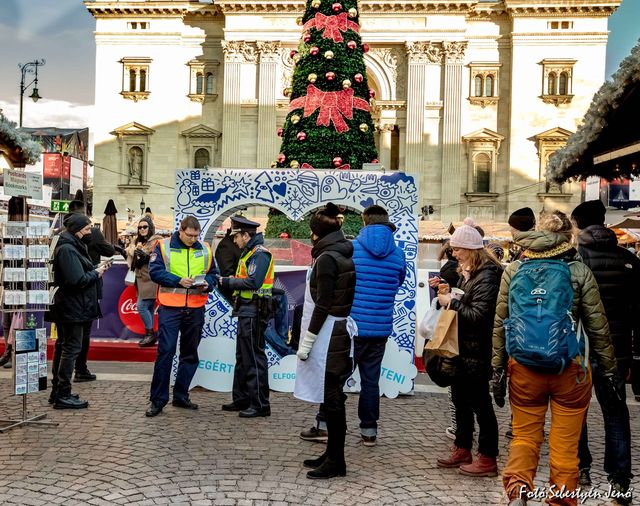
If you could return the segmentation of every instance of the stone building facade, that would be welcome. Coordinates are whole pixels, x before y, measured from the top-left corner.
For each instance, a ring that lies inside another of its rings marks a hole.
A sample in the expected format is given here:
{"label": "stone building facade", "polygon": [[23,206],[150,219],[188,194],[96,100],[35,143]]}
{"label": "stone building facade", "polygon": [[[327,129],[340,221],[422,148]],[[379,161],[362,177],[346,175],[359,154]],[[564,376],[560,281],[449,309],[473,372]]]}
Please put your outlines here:
{"label": "stone building facade", "polygon": [[[369,81],[377,94],[373,111],[380,162],[387,168],[416,174],[420,183],[420,205],[433,206],[436,217],[446,222],[470,215],[482,221],[502,221],[517,207],[569,209],[579,201],[579,185],[552,186],[543,179],[547,160],[575,129],[604,79],[608,18],[621,0],[419,0],[360,0],[361,35],[372,49],[365,55]],[[136,208],[142,196],[155,214],[171,214],[175,169],[190,167],[268,167],[280,149],[276,129],[284,123],[288,102],[282,91],[289,85],[294,65],[288,53],[299,44],[301,28],[296,21],[303,13],[303,0],[86,0],[85,5],[96,20],[96,90],[94,119],[91,125],[95,143],[95,209],[101,209],[111,197],[119,209]]]}

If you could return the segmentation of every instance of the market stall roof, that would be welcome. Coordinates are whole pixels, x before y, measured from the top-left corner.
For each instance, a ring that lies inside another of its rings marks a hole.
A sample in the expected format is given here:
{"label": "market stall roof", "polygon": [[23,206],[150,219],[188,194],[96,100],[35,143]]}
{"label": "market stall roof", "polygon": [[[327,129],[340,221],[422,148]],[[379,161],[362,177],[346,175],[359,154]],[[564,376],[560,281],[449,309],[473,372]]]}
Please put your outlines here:
{"label": "market stall roof", "polygon": [[10,162],[11,166],[16,167],[23,167],[27,164],[33,164],[39,160],[41,153],[41,148],[39,144],[33,140],[29,134],[18,129],[16,123],[9,120],[0,112],[0,156],[4,155]]}
{"label": "market stall roof", "polygon": [[[510,224],[501,222],[485,222],[483,223],[476,223],[485,231],[484,241],[513,242]],[[449,229],[452,233],[457,228],[463,224],[463,221],[451,223]]]}
{"label": "market stall roof", "polygon": [[418,235],[420,241],[441,241],[449,239],[450,234],[447,230],[447,227],[443,225],[441,221],[430,220],[419,221],[419,231]]}
{"label": "market stall roof", "polygon": [[634,127],[640,114],[640,45],[639,43],[623,61],[611,81],[606,82],[595,95],[580,127],[568,140],[566,146],[558,150],[550,159],[547,169],[547,177],[558,182],[573,178],[583,179],[593,175],[609,179],[638,175],[640,167],[640,130]]}

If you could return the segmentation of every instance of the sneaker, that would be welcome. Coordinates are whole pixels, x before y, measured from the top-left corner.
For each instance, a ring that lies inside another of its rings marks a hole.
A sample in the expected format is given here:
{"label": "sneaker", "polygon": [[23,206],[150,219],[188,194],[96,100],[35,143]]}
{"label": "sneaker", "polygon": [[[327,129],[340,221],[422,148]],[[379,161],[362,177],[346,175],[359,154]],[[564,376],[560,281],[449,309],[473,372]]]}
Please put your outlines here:
{"label": "sneaker", "polygon": [[632,503],[632,492],[629,487],[625,487],[619,483],[611,481],[610,483],[611,489],[611,499],[613,500],[612,504],[623,506],[628,505]]}
{"label": "sneaker", "polygon": [[0,366],[1,366],[8,369],[12,367],[12,346],[10,345],[6,345],[5,351],[0,358]]}
{"label": "sneaker", "polygon": [[367,447],[372,447],[376,445],[376,436],[368,436],[362,435],[363,445]]}
{"label": "sneaker", "polygon": [[505,432],[505,437],[508,439],[513,439],[513,432],[511,428]]}
{"label": "sneaker", "polygon": [[445,429],[445,435],[450,439],[455,441],[456,437],[455,433],[456,431],[456,429],[452,426],[450,426]]}
{"label": "sneaker", "polygon": [[579,478],[578,482],[581,487],[591,487],[592,483],[590,475],[590,470],[589,468],[579,469]]}
{"label": "sneaker", "polygon": [[307,441],[320,442],[326,443],[328,439],[328,435],[327,430],[319,429],[315,426],[307,430],[300,432],[300,438]]}

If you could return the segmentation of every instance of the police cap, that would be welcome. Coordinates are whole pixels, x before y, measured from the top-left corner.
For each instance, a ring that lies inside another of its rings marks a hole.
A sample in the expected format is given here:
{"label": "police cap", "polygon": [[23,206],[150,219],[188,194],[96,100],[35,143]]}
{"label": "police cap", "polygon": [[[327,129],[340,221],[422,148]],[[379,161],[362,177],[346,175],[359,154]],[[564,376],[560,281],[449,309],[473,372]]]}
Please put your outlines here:
{"label": "police cap", "polygon": [[239,215],[231,216],[231,234],[241,233],[246,232],[255,232],[260,225],[259,223],[255,222],[244,217]]}

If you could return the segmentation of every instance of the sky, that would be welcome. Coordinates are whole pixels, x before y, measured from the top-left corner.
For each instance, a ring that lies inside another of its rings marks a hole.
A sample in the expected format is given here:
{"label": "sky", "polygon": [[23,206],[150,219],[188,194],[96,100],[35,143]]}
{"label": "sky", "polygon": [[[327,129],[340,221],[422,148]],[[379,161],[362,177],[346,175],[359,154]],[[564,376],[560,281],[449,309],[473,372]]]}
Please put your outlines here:
{"label": "sky", "polygon": [[[88,124],[94,99],[95,53],[94,35],[95,21],[85,8],[81,0],[0,0],[0,108],[7,117],[18,122],[20,71],[17,64],[44,58],[47,63],[39,71],[39,94],[44,98],[35,104],[27,97],[32,89],[25,92],[24,107],[24,126],[82,127]],[[606,73],[607,79],[616,70],[620,62],[638,42],[640,35],[640,0],[623,0],[621,6],[609,19],[610,38],[608,43]]]}

